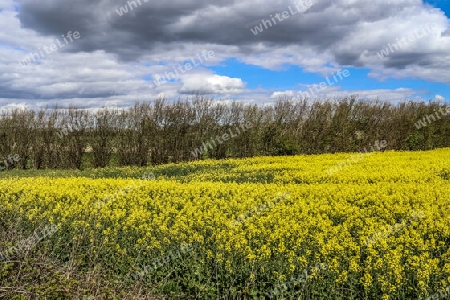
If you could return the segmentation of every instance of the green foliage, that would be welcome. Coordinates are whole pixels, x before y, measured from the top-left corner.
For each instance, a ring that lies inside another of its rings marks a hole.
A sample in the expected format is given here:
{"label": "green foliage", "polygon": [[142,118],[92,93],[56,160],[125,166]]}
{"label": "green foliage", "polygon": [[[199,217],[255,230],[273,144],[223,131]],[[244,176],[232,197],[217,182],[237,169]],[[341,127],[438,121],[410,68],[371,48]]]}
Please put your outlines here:
{"label": "green foliage", "polygon": [[[161,98],[152,103],[137,103],[132,107],[121,111],[104,109],[95,112],[71,107],[65,115],[58,110],[43,110],[37,111],[16,109],[9,115],[0,115],[0,161],[13,154],[19,155],[22,160],[8,168],[29,169],[81,169],[130,166],[140,167],[195,160],[238,158],[266,155],[276,156],[360,151],[373,140],[387,140],[389,150],[424,150],[450,146],[450,123],[447,115],[428,123],[426,116],[445,110],[445,104],[431,103],[406,102],[395,105],[380,101],[366,101],[353,97],[343,98],[336,101],[329,100],[309,102],[305,100],[281,99],[269,106],[259,106],[234,102],[230,104],[214,103],[213,99],[201,97],[171,103]],[[194,150],[224,134],[228,134],[231,129],[236,135],[209,148],[197,157],[193,157]],[[245,131],[236,131],[246,122],[253,125]],[[416,126],[419,120],[426,123],[421,126]]]}
{"label": "green foliage", "polygon": [[408,138],[406,139],[408,150],[413,150],[411,151],[418,150],[419,150],[423,148],[423,144],[424,138],[423,134],[416,132],[408,136]]}

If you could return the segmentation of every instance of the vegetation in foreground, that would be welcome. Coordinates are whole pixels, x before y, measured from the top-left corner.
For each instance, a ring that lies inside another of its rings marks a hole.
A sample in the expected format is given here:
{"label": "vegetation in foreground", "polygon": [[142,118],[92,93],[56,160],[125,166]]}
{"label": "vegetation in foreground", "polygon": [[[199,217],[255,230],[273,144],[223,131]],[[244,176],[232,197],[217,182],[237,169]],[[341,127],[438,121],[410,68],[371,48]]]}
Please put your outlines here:
{"label": "vegetation in foreground", "polygon": [[[260,157],[238,160],[202,161],[176,165],[164,165],[153,168],[114,168],[85,171],[36,171],[29,177],[17,177],[27,171],[4,172],[0,181],[0,298],[12,299],[76,299],[151,299],[157,295],[178,299],[416,299],[445,291],[450,279],[450,183],[450,148],[423,152],[396,152],[372,153],[336,169],[344,161],[348,162],[351,154],[334,154],[286,157]],[[47,225],[58,230],[40,234]]]}

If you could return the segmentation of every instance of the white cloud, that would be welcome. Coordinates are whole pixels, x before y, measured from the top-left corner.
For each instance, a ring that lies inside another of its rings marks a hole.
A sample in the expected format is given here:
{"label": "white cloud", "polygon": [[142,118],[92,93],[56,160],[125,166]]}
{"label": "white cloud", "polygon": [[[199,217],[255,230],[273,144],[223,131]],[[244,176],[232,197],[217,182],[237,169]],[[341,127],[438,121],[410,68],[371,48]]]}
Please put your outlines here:
{"label": "white cloud", "polygon": [[[277,91],[273,92],[271,96],[269,97],[272,99],[277,99],[285,97],[293,97],[297,94],[292,90],[287,90],[285,91]],[[297,93],[298,95],[298,92]]]}
{"label": "white cloud", "polygon": [[435,101],[444,102],[446,99],[442,96],[438,94],[436,94],[434,98]]}
{"label": "white cloud", "polygon": [[[368,6],[369,0],[313,1],[314,5],[307,13],[298,14],[264,31],[256,37],[250,32],[250,28],[271,14],[289,6],[292,1],[282,0],[274,2],[268,1],[244,0],[237,2],[214,1],[207,5],[192,4],[197,7],[189,10],[190,1],[176,1],[183,14],[173,17],[170,22],[159,25],[152,21],[155,37],[161,33],[164,39],[151,44],[140,44],[144,34],[149,34],[145,24],[145,15],[153,4],[161,8],[172,4],[158,1],[147,3],[135,11],[136,18],[129,16],[104,18],[90,19],[85,15],[84,24],[90,24],[91,36],[81,31],[81,40],[72,42],[76,49],[71,52],[64,48],[50,54],[36,64],[25,66],[18,64],[25,56],[41,47],[53,44],[57,36],[44,36],[36,32],[50,31],[51,18],[47,19],[45,13],[34,30],[23,24],[16,11],[17,1],[0,0],[0,94],[0,105],[69,105],[92,106],[101,105],[107,102],[124,105],[161,96],[173,98],[193,92],[203,92],[230,98],[238,97],[249,102],[270,101],[282,95],[295,95],[298,91],[280,91],[269,89],[248,89],[243,79],[215,74],[206,68],[232,58],[250,64],[273,70],[280,70],[288,66],[299,66],[306,71],[326,76],[348,65],[370,68],[369,77],[379,80],[390,78],[414,78],[450,84],[450,52],[449,21],[440,9],[431,9],[419,0],[382,1],[377,5]],[[170,71],[172,67],[191,59],[204,51],[214,51],[215,55],[195,69],[179,75],[176,80],[156,87],[149,82],[155,75]],[[435,23],[439,26],[437,31],[382,59],[377,54],[380,49],[426,24]],[[365,97],[377,96],[395,101],[414,96],[418,92],[411,89],[379,89],[366,91],[350,91]],[[102,1],[90,4],[99,11],[110,11],[126,2]],[[349,93],[335,86],[327,88],[321,95],[332,97]],[[50,11],[52,3],[63,3],[59,0],[47,0],[44,7]],[[41,7],[32,1],[21,1],[40,11]],[[120,59],[124,51],[132,59],[125,61]],[[108,45],[119,43],[120,51]],[[144,28],[142,33],[135,32],[135,28]],[[71,7],[82,10],[82,4]],[[71,17],[71,9],[66,14]],[[144,36],[151,40],[151,35]]]}
{"label": "white cloud", "polygon": [[198,74],[187,75],[182,78],[183,87],[179,90],[182,93],[199,91],[200,93],[215,94],[236,94],[244,91],[245,83],[239,78],[232,78],[225,76],[221,76],[213,74],[201,73],[196,73]]}
{"label": "white cloud", "polygon": [[[354,95],[358,95],[359,98],[365,99],[369,99],[373,100],[378,99],[385,101],[389,101],[394,103],[403,101],[407,98],[413,98],[417,93],[417,91],[408,88],[386,89],[360,90],[343,90],[339,87],[333,86],[316,93],[312,98],[315,99],[331,99],[348,97]],[[273,92],[270,98],[272,99],[276,99],[287,96],[288,97],[304,99],[304,94],[299,90],[286,90],[284,91],[277,91]]]}

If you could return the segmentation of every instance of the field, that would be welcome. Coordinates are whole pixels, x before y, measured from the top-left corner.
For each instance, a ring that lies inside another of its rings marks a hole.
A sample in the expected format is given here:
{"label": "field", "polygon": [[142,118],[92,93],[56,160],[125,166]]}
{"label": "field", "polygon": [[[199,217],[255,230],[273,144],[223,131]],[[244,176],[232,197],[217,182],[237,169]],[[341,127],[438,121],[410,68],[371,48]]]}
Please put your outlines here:
{"label": "field", "polygon": [[[444,295],[450,284],[450,148],[421,152],[382,152],[366,154],[356,159],[350,154],[333,154],[285,157],[261,157],[237,160],[203,161],[144,168],[112,168],[78,171],[27,171],[15,170],[0,173],[0,298],[7,299],[64,299],[139,299],[151,299],[149,295],[170,297],[174,299],[415,299]],[[42,234],[40,238],[31,239],[39,229]]]}

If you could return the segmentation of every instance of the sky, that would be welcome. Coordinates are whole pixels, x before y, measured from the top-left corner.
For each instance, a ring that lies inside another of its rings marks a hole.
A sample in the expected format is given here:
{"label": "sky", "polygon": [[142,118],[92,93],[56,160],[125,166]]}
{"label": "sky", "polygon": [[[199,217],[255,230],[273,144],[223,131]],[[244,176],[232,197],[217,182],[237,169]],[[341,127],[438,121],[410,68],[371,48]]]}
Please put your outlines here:
{"label": "sky", "polygon": [[364,99],[378,99],[395,103],[407,100],[420,101],[450,101],[450,0],[299,0],[295,1],[277,0],[174,0],[170,1],[152,0],[76,0],[0,0],[0,108],[28,107],[37,108],[48,106],[91,108],[116,106],[124,107],[162,97],[173,100],[201,94],[222,101],[242,101],[246,103],[268,104],[282,97],[324,99],[337,99],[354,95]]}

